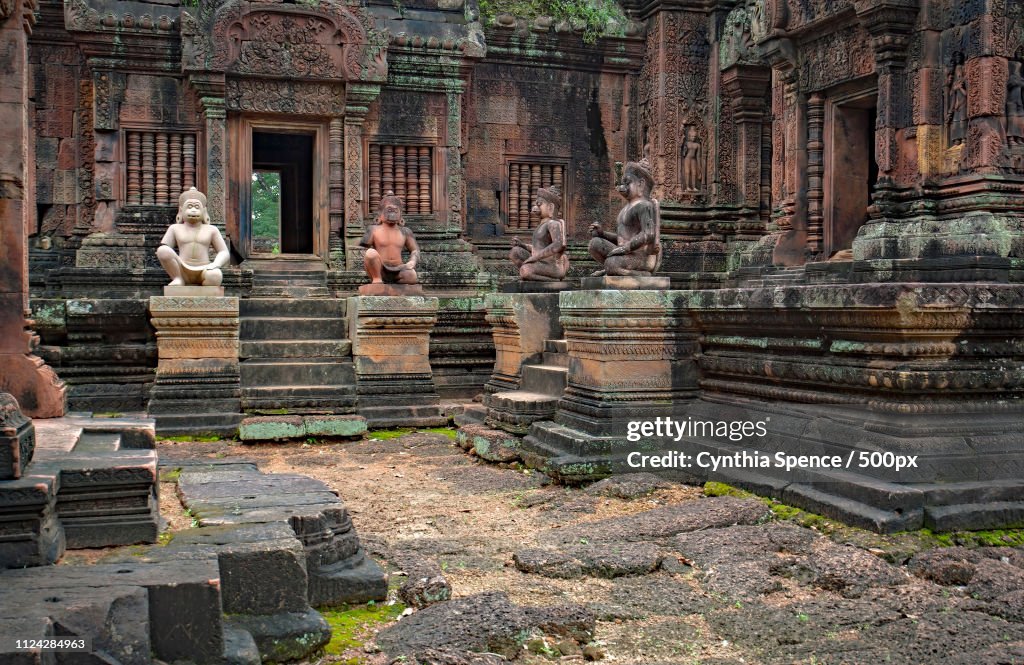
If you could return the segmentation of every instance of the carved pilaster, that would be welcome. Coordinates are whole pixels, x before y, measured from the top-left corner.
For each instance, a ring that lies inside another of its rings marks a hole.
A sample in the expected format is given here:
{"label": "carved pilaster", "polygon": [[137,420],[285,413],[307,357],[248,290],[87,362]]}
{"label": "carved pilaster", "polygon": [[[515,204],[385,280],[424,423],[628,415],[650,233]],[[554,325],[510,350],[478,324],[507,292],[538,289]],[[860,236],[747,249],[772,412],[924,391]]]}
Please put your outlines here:
{"label": "carved pilaster", "polygon": [[754,214],[759,210],[761,195],[761,127],[765,113],[765,95],[770,79],[770,70],[765,67],[740,64],[735,64],[722,72],[722,85],[732,100],[733,115],[737,128],[738,153],[736,163],[741,199],[745,214]]}
{"label": "carved pilaster", "polygon": [[228,171],[227,167],[226,138],[227,132],[225,96],[225,76],[216,74],[190,76],[190,82],[199,95],[205,121],[206,139],[205,153],[206,175],[206,193],[211,221],[225,233],[227,203],[226,196]]}
{"label": "carved pilaster", "polygon": [[897,130],[910,125],[909,110],[911,106],[910,97],[913,93],[909,88],[905,71],[907,49],[920,3],[915,0],[857,0],[854,4],[858,19],[870,35],[875,57],[878,86],[875,156],[879,171],[877,188],[886,189],[894,185],[899,158],[897,136]]}
{"label": "carved pilaster", "polygon": [[461,161],[461,132],[462,122],[461,113],[462,91],[449,91],[447,97],[446,175],[447,179],[446,187],[448,200],[447,231],[456,236],[462,232],[462,185],[464,180]]}

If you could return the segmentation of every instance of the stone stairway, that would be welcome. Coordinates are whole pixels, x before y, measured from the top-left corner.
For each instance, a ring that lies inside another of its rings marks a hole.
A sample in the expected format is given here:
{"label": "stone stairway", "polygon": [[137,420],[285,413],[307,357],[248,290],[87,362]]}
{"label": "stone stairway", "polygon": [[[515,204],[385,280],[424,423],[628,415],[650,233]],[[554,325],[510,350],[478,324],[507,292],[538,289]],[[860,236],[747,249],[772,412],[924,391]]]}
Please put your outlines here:
{"label": "stone stairway", "polygon": [[354,412],[356,403],[355,375],[352,361],[346,314],[346,300],[329,297],[325,271],[279,270],[253,273],[253,296],[240,301],[240,369],[243,410],[247,412],[330,413],[341,414]]}
{"label": "stone stairway", "polygon": [[541,363],[522,366],[522,377],[519,390],[494,393],[485,399],[488,411],[485,423],[491,427],[495,427],[514,434],[526,434],[534,421],[551,419],[554,415],[559,401],[567,385],[569,359],[566,340],[546,340]]}

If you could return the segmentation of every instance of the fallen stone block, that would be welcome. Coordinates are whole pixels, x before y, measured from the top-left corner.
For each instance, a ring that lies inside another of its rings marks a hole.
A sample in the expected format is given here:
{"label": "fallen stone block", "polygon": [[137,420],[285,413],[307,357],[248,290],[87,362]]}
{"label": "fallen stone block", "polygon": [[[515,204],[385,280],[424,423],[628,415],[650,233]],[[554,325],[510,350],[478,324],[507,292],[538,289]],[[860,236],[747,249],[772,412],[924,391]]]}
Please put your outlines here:
{"label": "fallen stone block", "polygon": [[232,617],[231,624],[243,629],[251,635],[257,646],[260,655],[265,662],[283,662],[304,658],[327,644],[331,637],[331,630],[325,619],[314,610],[308,608],[304,611],[286,612],[270,615],[237,615]]}
{"label": "fallen stone block", "polygon": [[588,486],[585,490],[587,494],[625,499],[633,499],[647,496],[660,489],[665,489],[678,486],[651,473],[635,473],[618,475],[601,480]]}
{"label": "fallen stone block", "polygon": [[224,649],[221,618],[222,612],[219,572],[215,555],[209,558],[192,560],[185,566],[180,562],[144,563],[134,562],[6,571],[3,575],[4,593],[13,599],[46,591],[51,598],[75,591],[91,594],[106,587],[117,586],[141,587],[145,589],[146,607],[133,610],[130,615],[148,619],[150,645],[153,654],[164,661],[186,660],[198,663],[218,662],[222,657]]}
{"label": "fallen stone block", "polygon": [[511,602],[503,592],[488,592],[432,605],[381,631],[377,637],[377,645],[390,657],[406,656],[411,658],[432,650],[443,652],[490,652],[512,660],[518,655],[524,643],[534,631],[588,642],[592,638],[595,622],[594,615],[584,608],[576,606],[554,607],[521,607]]}
{"label": "fallen stone block", "polygon": [[571,579],[588,576],[612,578],[629,575],[641,575],[651,573],[659,567],[661,558],[658,548],[648,543],[614,543],[572,546],[556,550],[537,548],[520,550],[513,555],[513,560],[517,568],[522,571],[547,577]]}
{"label": "fallen stone block", "polygon": [[63,555],[65,548],[64,530],[57,516],[56,508],[58,481],[56,474],[33,474],[14,480],[0,481],[0,545],[0,568],[20,568],[28,566],[40,566],[54,563]]}
{"label": "fallen stone block", "polygon": [[758,500],[724,496],[709,498],[669,505],[630,515],[585,523],[549,532],[557,542],[571,543],[583,538],[591,542],[602,541],[609,542],[651,541],[670,537],[676,534],[739,524],[754,524],[768,518],[770,511],[764,503]]}
{"label": "fallen stone block", "polygon": [[520,438],[502,430],[492,429],[482,425],[474,425],[470,424],[462,427],[456,431],[456,439],[460,446],[468,450],[473,450],[478,457],[493,462],[509,462],[519,459]]}
{"label": "fallen stone block", "polygon": [[245,417],[239,425],[239,438],[244,442],[274,441],[278,440],[301,439],[309,437],[337,437],[346,438],[362,436],[367,430],[366,419],[361,416],[349,415],[270,415]]}
{"label": "fallen stone block", "polygon": [[35,429],[30,419],[22,414],[15,398],[7,393],[0,392],[0,481],[20,478],[32,458],[35,447]]}

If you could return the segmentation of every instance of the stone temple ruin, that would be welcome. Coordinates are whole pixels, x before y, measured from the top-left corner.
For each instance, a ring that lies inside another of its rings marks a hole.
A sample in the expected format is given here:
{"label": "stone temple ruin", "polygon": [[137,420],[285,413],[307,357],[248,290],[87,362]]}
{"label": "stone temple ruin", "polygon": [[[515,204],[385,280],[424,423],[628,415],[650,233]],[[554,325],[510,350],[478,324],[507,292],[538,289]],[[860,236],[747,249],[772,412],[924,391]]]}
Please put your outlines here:
{"label": "stone temple ruin", "polygon": [[[183,470],[180,483],[186,504],[203,516],[203,528],[159,554],[55,576],[41,572],[68,548],[155,541],[157,536],[155,436],[207,434],[262,439],[360,435],[367,427],[443,425],[456,403],[462,443],[486,459],[522,461],[570,484],[621,472],[630,447],[728,455],[746,448],[797,455],[913,455],[917,466],[819,469],[793,474],[770,468],[676,469],[683,480],[720,480],[874,530],[991,528],[1024,525],[1024,285],[1024,3],[940,0],[730,1],[620,0],[625,15],[592,44],[570,22],[481,15],[476,0],[146,1],[0,0],[0,331],[0,416],[0,561],[2,584],[19,592],[19,614],[0,616],[0,625],[48,636],[102,602],[134,617],[124,643],[164,659],[285,658],[306,653],[271,649],[321,640],[326,629],[311,608],[328,601],[382,597],[384,576],[363,554],[343,504],[327,487],[308,478],[264,475],[249,465]],[[205,210],[230,252],[218,285],[170,287],[157,250],[189,187],[203,191]],[[616,186],[630,163],[642,164],[658,226],[622,252],[658,246],[645,273],[596,276],[592,223],[615,248]],[[418,245],[416,292],[367,294],[362,240],[392,192]],[[705,431],[640,442],[626,438],[632,422],[765,422],[765,435],[742,441]],[[165,640],[148,629],[160,598],[196,607],[195,645]],[[560,263],[550,280],[520,265],[550,243]],[[103,574],[123,574],[123,583],[84,601]],[[261,575],[268,597],[250,598],[244,575]],[[47,606],[56,586],[68,589],[64,615]],[[259,188],[273,190],[272,214],[256,203]],[[148,415],[95,421],[83,413]],[[522,239],[516,265],[507,260],[514,236]]]}

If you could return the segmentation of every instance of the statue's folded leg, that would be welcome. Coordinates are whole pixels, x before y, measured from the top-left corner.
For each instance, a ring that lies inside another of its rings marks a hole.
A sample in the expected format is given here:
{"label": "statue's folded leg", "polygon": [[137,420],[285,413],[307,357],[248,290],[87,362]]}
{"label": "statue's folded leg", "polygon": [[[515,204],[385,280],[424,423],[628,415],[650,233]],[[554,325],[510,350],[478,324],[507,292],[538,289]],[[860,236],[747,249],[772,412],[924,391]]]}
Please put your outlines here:
{"label": "statue's folded leg", "polygon": [[513,246],[510,251],[509,258],[515,267],[519,268],[523,265],[524,261],[530,257],[531,253],[528,248],[520,246]]}

